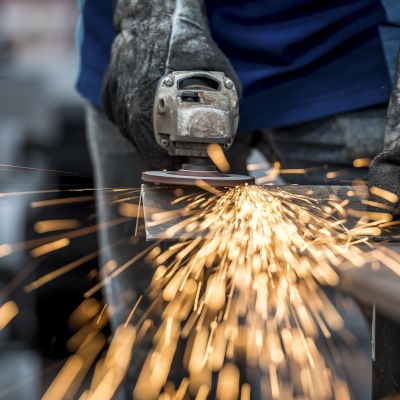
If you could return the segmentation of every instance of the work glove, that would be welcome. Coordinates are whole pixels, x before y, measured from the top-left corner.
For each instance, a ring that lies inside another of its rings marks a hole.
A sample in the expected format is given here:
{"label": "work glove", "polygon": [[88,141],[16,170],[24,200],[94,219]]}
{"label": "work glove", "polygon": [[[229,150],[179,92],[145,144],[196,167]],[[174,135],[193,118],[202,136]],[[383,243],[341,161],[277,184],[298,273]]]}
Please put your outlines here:
{"label": "work glove", "polygon": [[234,82],[239,95],[241,90],[239,81],[230,63],[212,39],[203,0],[117,0],[115,4],[114,23],[116,29],[119,33],[112,46],[111,59],[103,84],[102,99],[105,113],[134,144],[139,152],[150,167],[158,169],[175,168],[181,160],[169,156],[167,152],[156,144],[153,131],[153,106],[157,83],[161,77],[172,71],[189,71],[194,70],[221,71]]}
{"label": "work glove", "polygon": [[[375,157],[370,167],[370,171],[369,184],[371,193],[370,200],[384,204],[386,208],[369,210],[380,212],[390,212],[398,217],[399,213],[400,197],[400,53],[399,51],[397,71],[394,87],[391,96],[388,108],[384,150]],[[388,196],[378,192],[373,189],[375,187],[380,188],[392,193],[396,196]]]}

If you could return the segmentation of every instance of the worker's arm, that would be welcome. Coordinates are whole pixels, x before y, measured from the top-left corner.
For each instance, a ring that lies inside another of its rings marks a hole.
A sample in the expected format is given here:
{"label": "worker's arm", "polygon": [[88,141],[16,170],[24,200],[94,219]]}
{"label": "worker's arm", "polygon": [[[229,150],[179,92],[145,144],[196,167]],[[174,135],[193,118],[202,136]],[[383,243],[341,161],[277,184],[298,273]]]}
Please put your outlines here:
{"label": "worker's arm", "polygon": [[115,0],[114,26],[119,33],[112,47],[111,60],[104,80],[102,98],[104,109],[109,118],[118,126],[121,132],[133,141],[138,150],[149,165],[158,169],[171,167],[172,158],[155,143],[152,122],[152,112],[156,87],[160,78],[171,71],[185,71],[198,70],[221,71],[234,81],[236,88],[240,93],[240,84],[230,63],[212,39],[208,25],[207,17],[203,1],[198,0]]}
{"label": "worker's arm", "polygon": [[[399,51],[396,79],[389,104],[387,116],[387,124],[385,138],[385,146],[384,151],[377,155],[373,161],[370,170],[370,177],[369,181],[370,187],[379,187],[399,196],[396,202],[390,201],[385,201],[385,204],[391,207],[398,216],[400,201],[400,53]],[[383,199],[379,196],[372,195],[372,199],[382,203]],[[384,210],[379,211],[384,212]]]}

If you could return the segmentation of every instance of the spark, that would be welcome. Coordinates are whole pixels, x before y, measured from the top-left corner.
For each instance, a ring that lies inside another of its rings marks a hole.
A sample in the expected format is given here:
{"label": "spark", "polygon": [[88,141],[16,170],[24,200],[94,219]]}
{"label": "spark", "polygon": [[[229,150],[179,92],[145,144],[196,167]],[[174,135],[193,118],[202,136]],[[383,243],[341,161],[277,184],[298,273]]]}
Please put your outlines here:
{"label": "spark", "polygon": [[0,258],[6,257],[6,256],[10,255],[13,251],[13,246],[9,244],[3,244],[1,245],[0,246]]}
{"label": "spark", "polygon": [[313,170],[312,168],[281,168],[281,163],[277,161],[272,164],[272,166],[266,163],[254,164],[249,164],[246,169],[249,171],[265,170],[265,175],[260,177],[256,179],[256,184],[260,185],[270,183],[274,181],[281,175],[303,175]]}
{"label": "spark", "polygon": [[96,321],[96,325],[99,325],[101,320],[102,320],[102,318],[108,306],[109,305],[105,304],[102,309],[99,315],[97,320]]}
{"label": "spark", "polygon": [[18,307],[15,302],[11,301],[6,302],[8,303],[3,304],[0,308],[0,331],[1,331],[17,316],[19,311]]}
{"label": "spark", "polygon": [[382,222],[380,223],[391,222],[393,219],[393,215],[387,212],[376,212],[368,211],[366,214],[370,220],[377,221]]}
{"label": "spark", "polygon": [[362,204],[366,204],[365,205],[377,208],[385,209],[386,210],[391,211],[392,207],[389,206],[385,204],[374,201],[367,200],[363,200],[362,203]]}
{"label": "spark", "polygon": [[71,219],[67,219],[63,220],[53,220],[39,221],[34,224],[34,228],[35,232],[40,233],[38,234],[61,230],[67,230],[76,229],[80,227],[80,222],[79,220]]}
{"label": "spark", "polygon": [[250,400],[251,398],[251,386],[249,384],[245,383],[244,383],[241,388],[241,400]]}
{"label": "spark", "polygon": [[35,258],[44,255],[48,253],[53,252],[68,246],[70,242],[68,238],[61,238],[61,239],[51,242],[35,248],[31,250],[31,256]]}
{"label": "spark", "polygon": [[31,206],[32,208],[36,208],[54,206],[79,203],[85,202],[89,202],[94,200],[94,196],[75,196],[73,197],[57,199],[54,199],[38,201],[31,202]]}
{"label": "spark", "polygon": [[341,170],[333,171],[326,173],[326,178],[331,179],[333,179],[344,175],[349,172],[348,171],[347,169],[343,169]]}
{"label": "spark", "polygon": [[356,168],[369,167],[371,163],[371,159],[369,158],[358,158],[353,161],[353,166]]}
{"label": "spark", "polygon": [[219,374],[218,379],[217,393],[217,397],[222,400],[226,400],[237,399],[239,394],[239,384],[240,374],[239,370],[236,365],[229,363],[224,365]]}
{"label": "spark", "polygon": [[200,179],[195,182],[196,186],[205,191],[213,194],[217,196],[223,195],[221,194],[224,193],[220,191],[211,185],[204,181]]}
{"label": "spark", "polygon": [[143,298],[143,296],[141,295],[133,307],[127,319],[124,324],[125,329],[130,323],[133,316],[135,312]]}
{"label": "spark", "polygon": [[36,168],[31,167],[14,165],[6,164],[0,164],[0,167],[3,167],[15,169],[21,169],[33,171],[48,172],[65,174],[74,175],[80,175],[79,173],[69,172],[65,171],[48,169]]}
{"label": "spark", "polygon": [[398,196],[395,194],[384,189],[373,186],[373,187],[370,188],[370,192],[375,195],[379,197],[392,203],[397,203],[399,200]]}
{"label": "spark", "polygon": [[306,169],[302,168],[298,168],[296,169],[280,169],[279,172],[281,175],[286,174],[304,174],[308,171]]}
{"label": "spark", "polygon": [[250,171],[255,171],[262,170],[270,168],[270,165],[267,163],[259,163],[255,164],[248,164],[247,166],[247,170]]}
{"label": "spark", "polygon": [[215,143],[211,144],[209,144],[207,148],[207,153],[208,155],[212,161],[217,167],[221,172],[226,173],[230,171],[230,166],[220,145]]}

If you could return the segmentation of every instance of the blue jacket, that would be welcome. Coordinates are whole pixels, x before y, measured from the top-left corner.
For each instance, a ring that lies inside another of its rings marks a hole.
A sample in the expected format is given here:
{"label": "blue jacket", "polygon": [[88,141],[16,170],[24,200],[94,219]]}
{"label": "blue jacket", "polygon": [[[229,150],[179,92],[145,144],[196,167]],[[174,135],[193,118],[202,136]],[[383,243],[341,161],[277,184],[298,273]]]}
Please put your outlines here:
{"label": "blue jacket", "polygon": [[[400,41],[400,0],[285,0],[206,0],[208,14],[213,37],[231,61],[243,84],[244,92],[240,108],[240,130],[280,127],[313,120],[335,114],[368,107],[387,102],[391,89],[390,79],[394,74],[396,54]],[[80,0],[81,20],[79,25],[80,69],[77,84],[79,92],[96,106],[101,106],[99,97],[103,76],[109,61],[110,48],[116,34],[112,25],[112,0]]]}

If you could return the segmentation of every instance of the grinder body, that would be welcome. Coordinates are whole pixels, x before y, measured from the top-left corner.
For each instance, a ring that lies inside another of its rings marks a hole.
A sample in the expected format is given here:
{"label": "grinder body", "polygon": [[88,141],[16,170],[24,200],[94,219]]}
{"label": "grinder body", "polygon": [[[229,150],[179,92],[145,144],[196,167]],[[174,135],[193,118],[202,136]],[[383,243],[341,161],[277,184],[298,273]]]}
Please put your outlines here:
{"label": "grinder body", "polygon": [[172,156],[187,157],[188,161],[179,171],[147,171],[142,174],[142,179],[147,182],[182,185],[196,185],[199,180],[215,186],[234,186],[247,183],[253,183],[253,179],[247,176],[220,173],[210,162],[208,155],[208,147],[212,144],[219,144],[223,150],[228,150],[232,145],[236,134],[239,117],[239,106],[238,96],[233,81],[226,77],[223,72],[207,71],[175,71],[161,78],[157,87],[153,111],[153,120],[155,141]]}

